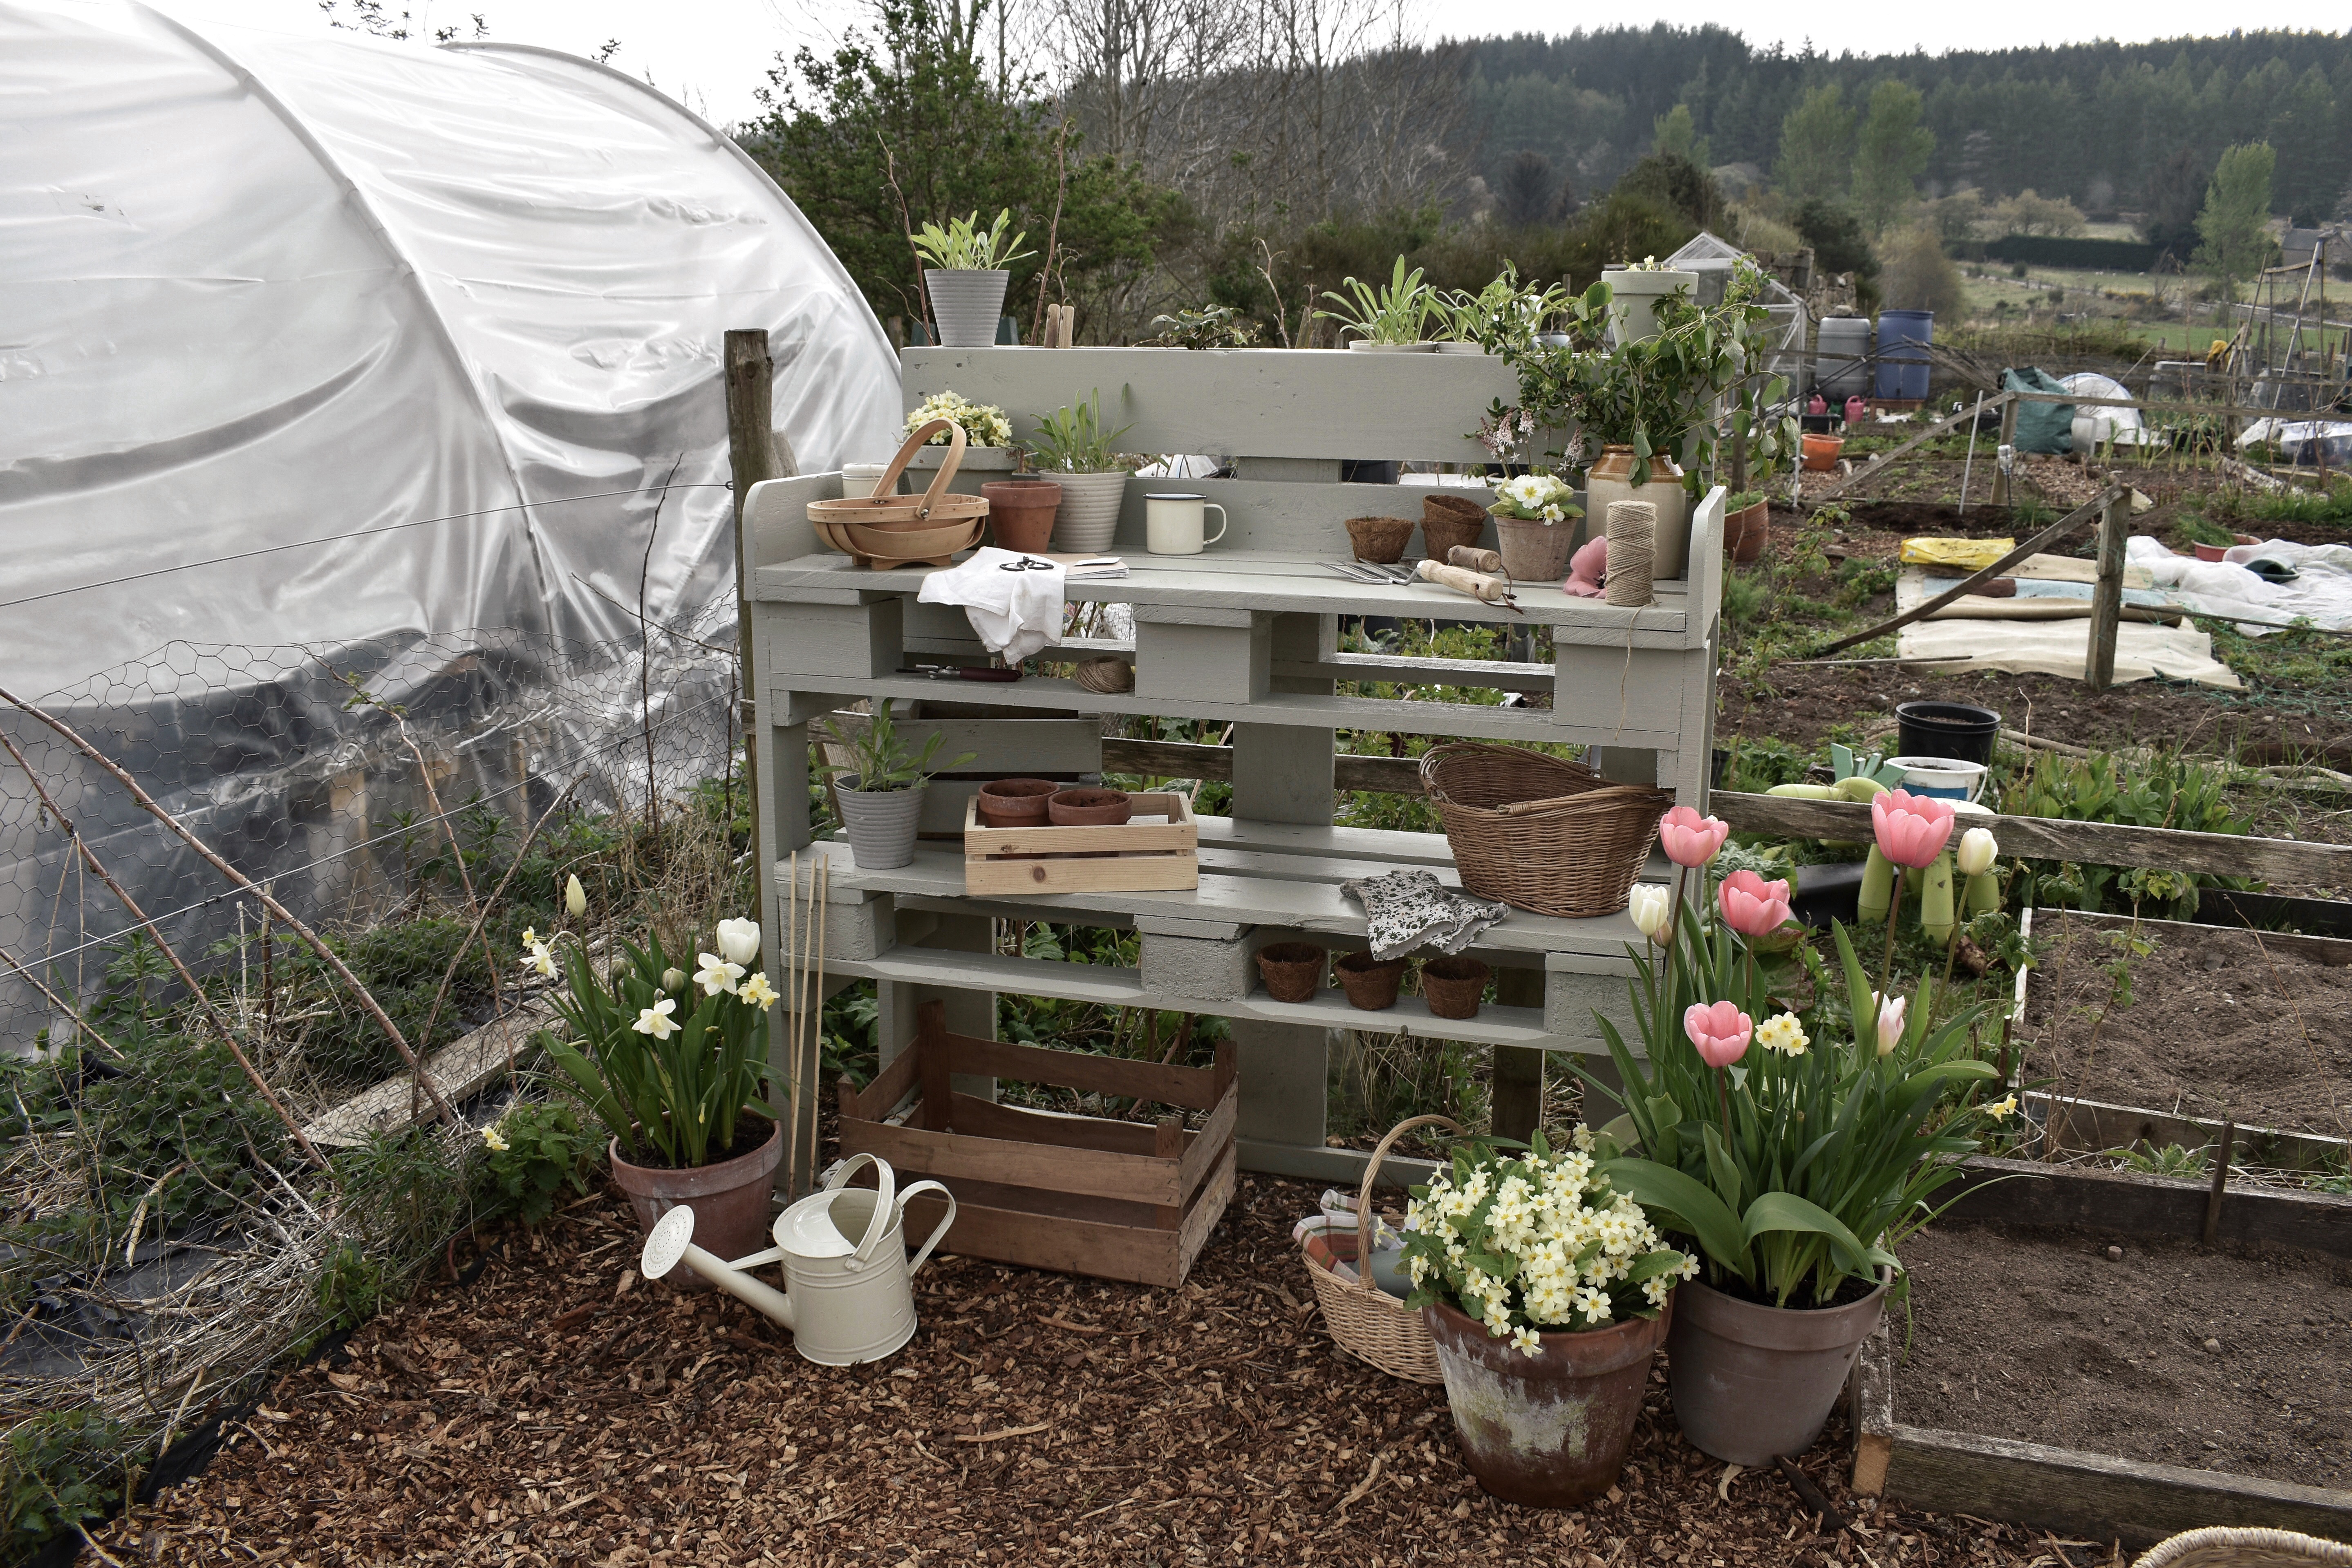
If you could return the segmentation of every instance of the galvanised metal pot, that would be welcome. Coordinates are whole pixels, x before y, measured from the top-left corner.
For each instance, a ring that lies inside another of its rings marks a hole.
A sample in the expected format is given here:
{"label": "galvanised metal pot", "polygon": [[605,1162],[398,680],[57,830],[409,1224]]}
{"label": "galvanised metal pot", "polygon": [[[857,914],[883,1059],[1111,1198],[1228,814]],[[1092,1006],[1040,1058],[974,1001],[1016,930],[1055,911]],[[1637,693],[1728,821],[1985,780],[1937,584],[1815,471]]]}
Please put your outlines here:
{"label": "galvanised metal pot", "polygon": [[1777,1458],[1801,1455],[1819,1437],[1863,1343],[1881,1320],[1888,1283],[1886,1280],[1860,1301],[1827,1309],[1778,1308],[1744,1301],[1693,1280],[1681,1285],[1672,1299],[1677,1305],[1667,1343],[1671,1394],[1677,1422],[1693,1445],[1715,1458],[1752,1468],[1769,1468]]}
{"label": "galvanised metal pot", "polygon": [[1678,1291],[1656,1319],[1635,1318],[1587,1333],[1543,1333],[1539,1354],[1529,1356],[1458,1310],[1441,1301],[1422,1308],[1433,1338],[1465,1462],[1484,1490],[1507,1501],[1529,1507],[1574,1508],[1607,1491],[1623,1468],[1654,1353],[1664,1339]]}

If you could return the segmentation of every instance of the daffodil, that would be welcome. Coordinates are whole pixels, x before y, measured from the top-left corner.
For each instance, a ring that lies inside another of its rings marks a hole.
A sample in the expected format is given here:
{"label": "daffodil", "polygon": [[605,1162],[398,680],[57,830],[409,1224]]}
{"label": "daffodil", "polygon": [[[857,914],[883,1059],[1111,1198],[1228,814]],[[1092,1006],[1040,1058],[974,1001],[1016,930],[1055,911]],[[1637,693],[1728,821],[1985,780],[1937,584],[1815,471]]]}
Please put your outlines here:
{"label": "daffodil", "polygon": [[661,978],[662,988],[667,991],[677,991],[686,985],[688,977],[683,970],[671,967],[664,970]]}
{"label": "daffodil", "polygon": [[650,1007],[642,1009],[632,1028],[638,1032],[649,1035],[658,1040],[667,1040],[679,1027],[671,1017],[677,1006],[674,998],[664,997]]}
{"label": "daffodil", "polygon": [[738,995],[745,1001],[758,1006],[763,1012],[769,1010],[779,998],[779,994],[772,988],[763,973],[754,973],[740,985]]}
{"label": "daffodil", "polygon": [[544,977],[552,978],[557,976],[558,970],[549,946],[542,942],[534,941],[530,944],[530,951],[522,962],[525,968]]}
{"label": "daffodil", "polygon": [[697,955],[698,967],[693,979],[703,988],[706,996],[716,996],[721,992],[735,993],[745,970],[742,965],[730,962],[715,954],[701,953]]}
{"label": "daffodil", "polygon": [[483,1141],[488,1149],[494,1152],[507,1152],[509,1145],[503,1138],[496,1125],[482,1129]]}
{"label": "daffodil", "polygon": [[2016,1095],[2012,1092],[2000,1101],[1988,1104],[1985,1108],[1987,1113],[1996,1120],[2002,1120],[2018,1110],[2019,1103]]}

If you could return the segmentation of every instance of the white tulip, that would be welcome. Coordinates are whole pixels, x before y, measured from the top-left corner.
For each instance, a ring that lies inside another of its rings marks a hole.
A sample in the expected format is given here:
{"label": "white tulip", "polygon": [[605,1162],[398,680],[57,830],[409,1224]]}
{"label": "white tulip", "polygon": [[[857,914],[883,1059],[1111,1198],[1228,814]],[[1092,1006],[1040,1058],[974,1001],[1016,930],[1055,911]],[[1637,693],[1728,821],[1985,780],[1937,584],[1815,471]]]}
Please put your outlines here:
{"label": "white tulip", "polygon": [[1638,883],[1632,889],[1629,898],[1628,913],[1633,923],[1648,941],[1656,941],[1667,925],[1672,900],[1670,892],[1664,886],[1653,883]]}
{"label": "white tulip", "polygon": [[747,919],[730,919],[719,922],[716,932],[717,945],[721,955],[731,963],[748,966],[760,957],[761,933],[759,922]]}
{"label": "white tulip", "polygon": [[568,912],[574,918],[583,915],[588,905],[584,889],[579,878],[575,874],[569,877],[565,891],[565,902]]}
{"label": "white tulip", "polygon": [[1962,835],[1958,847],[1956,859],[1958,871],[1963,876],[1977,876],[1990,870],[1999,852],[1995,839],[1990,829],[1971,828]]}

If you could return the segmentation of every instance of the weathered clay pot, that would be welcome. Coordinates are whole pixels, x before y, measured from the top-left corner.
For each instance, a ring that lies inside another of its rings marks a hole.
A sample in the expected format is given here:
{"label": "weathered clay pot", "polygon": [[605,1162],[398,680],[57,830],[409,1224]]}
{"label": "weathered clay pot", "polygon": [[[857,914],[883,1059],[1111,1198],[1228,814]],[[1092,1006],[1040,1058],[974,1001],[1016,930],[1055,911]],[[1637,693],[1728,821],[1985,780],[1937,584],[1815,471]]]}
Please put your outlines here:
{"label": "weathered clay pot", "polygon": [[1065,787],[1053,781],[1035,779],[1011,779],[994,780],[982,785],[977,792],[977,817],[982,825],[999,828],[1039,827],[1048,821],[1048,804],[1052,797]]}
{"label": "weathered clay pot", "polygon": [[1515,581],[1530,584],[1556,584],[1564,580],[1577,529],[1572,519],[1551,524],[1538,520],[1496,517],[1494,520],[1505,568]]}
{"label": "weathered clay pot", "polygon": [[[685,1206],[694,1209],[694,1243],[721,1260],[731,1260],[762,1249],[767,1245],[772,1177],[783,1152],[780,1123],[746,1114],[738,1126],[767,1124],[768,1137],[751,1152],[713,1164],[683,1169],[635,1166],[619,1155],[616,1138],[609,1143],[608,1155],[615,1181],[627,1195],[642,1232],[650,1230],[655,1222],[675,1207]],[[667,1276],[677,1289],[692,1291],[714,1289],[689,1269]]]}
{"label": "weathered clay pot", "polygon": [[1050,548],[1053,529],[1062,497],[1061,485],[1049,480],[1024,479],[987,482],[981,488],[990,506],[989,518],[993,541],[998,548],[1023,553],[1045,553]]}
{"label": "weathered clay pot", "polygon": [[1539,1508],[1574,1508],[1609,1490],[1621,1472],[1640,1411],[1651,1362],[1665,1334],[1675,1299],[1656,1319],[1634,1318],[1586,1333],[1542,1333],[1539,1353],[1531,1357],[1452,1306],[1438,1301],[1421,1309],[1432,1333],[1465,1463],[1485,1490],[1511,1503]]}
{"label": "weathered clay pot", "polygon": [[1484,991],[1492,971],[1483,961],[1461,956],[1449,956],[1425,961],[1421,967],[1422,993],[1433,1016],[1459,1020],[1474,1018],[1479,1010]]}
{"label": "weathered clay pot", "polygon": [[1129,821],[1133,812],[1133,800],[1125,791],[1089,787],[1060,789],[1047,800],[1047,814],[1052,824],[1063,826],[1087,826],[1116,825]]}
{"label": "weathered clay pot", "polygon": [[1724,546],[1727,556],[1736,563],[1752,563],[1762,555],[1769,538],[1769,502],[1759,501],[1738,512],[1727,514],[1725,518]]}
{"label": "weathered clay pot", "polygon": [[1395,1005],[1405,966],[1404,958],[1377,962],[1368,951],[1358,951],[1340,956],[1335,966],[1342,987],[1352,1007],[1365,1010],[1384,1010]]}
{"label": "weathered clay pot", "polygon": [[1716,1458],[1752,1468],[1769,1468],[1777,1458],[1801,1455],[1818,1438],[1864,1342],[1881,1321],[1887,1282],[1859,1301],[1826,1309],[1779,1308],[1748,1302],[1693,1280],[1678,1288],[1672,1299],[1678,1304],[1668,1343],[1672,1399],[1677,1422],[1693,1445]]}
{"label": "weathered clay pot", "polygon": [[1257,962],[1269,997],[1277,1001],[1296,1004],[1311,1000],[1322,988],[1328,951],[1320,946],[1304,942],[1285,942],[1269,945],[1257,953]]}

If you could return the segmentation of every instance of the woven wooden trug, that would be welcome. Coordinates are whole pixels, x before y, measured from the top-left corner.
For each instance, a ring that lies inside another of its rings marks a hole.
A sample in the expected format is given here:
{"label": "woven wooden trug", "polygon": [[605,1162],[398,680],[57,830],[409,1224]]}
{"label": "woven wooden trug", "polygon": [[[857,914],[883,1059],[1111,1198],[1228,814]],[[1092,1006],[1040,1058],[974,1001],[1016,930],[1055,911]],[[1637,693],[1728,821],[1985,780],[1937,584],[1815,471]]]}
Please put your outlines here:
{"label": "woven wooden trug", "polygon": [[1621,912],[1656,839],[1662,815],[1675,803],[1672,792],[1652,786],[1609,783],[1585,766],[1531,750],[1476,743],[1454,743],[1433,748],[1422,758],[1421,773],[1426,794],[1438,808],[1464,889],[1537,914],[1572,918],[1598,917]]}
{"label": "woven wooden trug", "polygon": [[1382,1161],[1403,1134],[1423,1124],[1437,1124],[1458,1135],[1463,1129],[1448,1117],[1433,1114],[1412,1118],[1394,1126],[1378,1145],[1367,1163],[1359,1195],[1354,1281],[1342,1279],[1303,1246],[1302,1256],[1328,1328],[1336,1344],[1394,1377],[1432,1385],[1444,1381],[1432,1338],[1420,1310],[1409,1310],[1374,1282],[1369,1262],[1372,1250],[1373,1219],[1372,1189]]}
{"label": "woven wooden trug", "polygon": [[2352,1546],[2290,1531],[2264,1529],[2210,1527],[2171,1536],[2137,1559],[2134,1568],[2313,1568],[2314,1564],[2352,1568]]}

